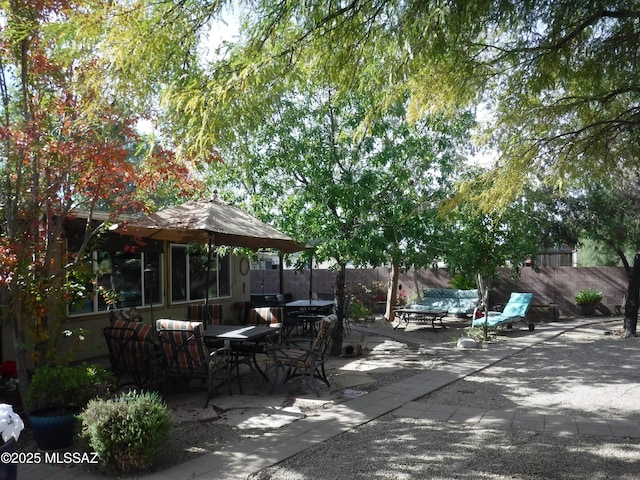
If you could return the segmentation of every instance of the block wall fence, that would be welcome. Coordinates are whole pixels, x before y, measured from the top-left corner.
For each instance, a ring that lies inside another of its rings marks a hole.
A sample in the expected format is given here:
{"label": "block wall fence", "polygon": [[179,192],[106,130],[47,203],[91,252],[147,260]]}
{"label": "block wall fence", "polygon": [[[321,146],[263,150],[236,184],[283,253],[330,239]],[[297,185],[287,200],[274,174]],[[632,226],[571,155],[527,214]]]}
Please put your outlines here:
{"label": "block wall fence", "polygon": [[[609,315],[614,314],[617,305],[622,305],[627,286],[627,277],[623,267],[542,267],[537,271],[526,267],[518,278],[511,278],[507,269],[501,270],[499,278],[490,290],[490,306],[504,305],[511,292],[534,292],[532,307],[533,315],[576,316],[578,311],[575,305],[575,296],[580,289],[591,288],[604,292],[604,296],[599,314]],[[305,299],[309,297],[310,283],[310,270],[300,270],[251,270],[251,294],[290,293],[294,299]],[[385,297],[391,268],[380,268],[370,269],[347,269],[346,276],[347,288],[357,297],[381,314],[383,307],[382,301]],[[410,304],[416,301],[424,288],[450,288],[450,277],[444,269],[412,270],[400,274],[399,289]],[[334,289],[336,273],[325,269],[312,269],[311,288],[314,298],[332,293]]]}

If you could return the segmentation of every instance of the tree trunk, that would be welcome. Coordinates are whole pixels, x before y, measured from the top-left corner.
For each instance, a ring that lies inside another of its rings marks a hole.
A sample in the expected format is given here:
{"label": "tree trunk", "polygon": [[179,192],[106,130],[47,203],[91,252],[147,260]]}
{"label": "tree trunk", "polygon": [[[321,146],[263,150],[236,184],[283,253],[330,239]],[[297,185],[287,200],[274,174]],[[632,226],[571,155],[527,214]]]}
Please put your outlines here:
{"label": "tree trunk", "polygon": [[489,280],[484,278],[481,274],[477,274],[477,283],[481,296],[481,306],[483,310],[485,320],[483,326],[483,331],[485,340],[488,338],[488,323],[487,325],[489,314],[488,308],[489,302]]}
{"label": "tree trunk", "polygon": [[637,336],[636,330],[637,326],[638,315],[640,296],[640,252],[637,252],[634,258],[634,264],[629,276],[629,280],[625,307],[624,330],[623,336],[626,338]]}
{"label": "tree trunk", "polygon": [[346,277],[346,264],[342,263],[339,263],[339,269],[336,276],[336,281],[334,293],[334,300],[335,312],[337,316],[337,324],[333,330],[332,339],[332,344],[330,352],[329,351],[330,356],[339,356],[342,352],[343,325],[345,312],[344,312]]}
{"label": "tree trunk", "polygon": [[[15,356],[16,366],[18,378],[18,386],[23,405],[26,410],[29,406],[26,401],[26,397],[29,386],[30,379],[27,368],[27,361],[26,338],[24,330],[24,315],[22,305],[18,293],[12,291],[12,305],[7,307],[16,309],[11,319],[11,330]],[[5,296],[6,301],[9,295]]]}
{"label": "tree trunk", "polygon": [[392,266],[391,275],[389,281],[385,317],[387,321],[394,321],[394,309],[397,302],[397,292],[399,277],[400,269],[398,261],[394,259],[392,262]]}

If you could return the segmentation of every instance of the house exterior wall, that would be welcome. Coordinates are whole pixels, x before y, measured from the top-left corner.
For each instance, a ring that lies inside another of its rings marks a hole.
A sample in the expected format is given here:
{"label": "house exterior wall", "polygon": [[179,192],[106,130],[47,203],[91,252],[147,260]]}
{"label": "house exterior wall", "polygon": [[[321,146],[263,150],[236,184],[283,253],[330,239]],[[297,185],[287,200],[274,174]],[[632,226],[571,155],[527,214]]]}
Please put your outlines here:
{"label": "house exterior wall", "polygon": [[[101,329],[109,325],[109,313],[103,311],[87,314],[70,316],[68,324],[64,328],[71,330],[83,329],[83,348],[78,350],[78,360],[102,358],[106,361],[107,350]],[[250,300],[250,272],[240,268],[241,257],[232,256],[230,260],[231,278],[231,295],[228,297],[211,299],[211,303],[220,303],[223,307],[223,316],[224,322],[229,324],[240,323],[241,309],[237,305],[242,305]],[[169,297],[171,277],[169,254],[170,243],[164,242],[163,248],[164,256],[164,270],[162,274],[162,281],[164,285],[162,304],[135,308],[142,317],[144,322],[154,323],[158,318],[187,319],[187,303],[172,304]],[[2,360],[9,360],[15,358],[11,328],[5,325],[2,330]],[[61,349],[72,348],[77,337],[62,338],[60,344]]]}

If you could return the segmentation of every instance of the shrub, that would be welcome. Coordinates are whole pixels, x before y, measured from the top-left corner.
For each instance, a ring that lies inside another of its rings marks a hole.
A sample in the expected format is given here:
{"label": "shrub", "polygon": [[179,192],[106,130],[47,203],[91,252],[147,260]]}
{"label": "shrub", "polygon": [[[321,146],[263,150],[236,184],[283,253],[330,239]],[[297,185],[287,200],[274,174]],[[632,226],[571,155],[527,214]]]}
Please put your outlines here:
{"label": "shrub", "polygon": [[163,399],[155,392],[138,393],[134,391],[122,394],[113,399],[107,400],[96,399],[91,401],[80,415],[82,426],[81,436],[97,454],[103,464],[103,468],[120,472],[128,472],[145,470],[152,464],[157,453],[168,438],[173,422],[172,414]]}
{"label": "shrub", "polygon": [[497,336],[495,329],[485,328],[484,324],[481,328],[473,327],[468,327],[464,329],[464,336],[472,339],[479,343],[493,341]]}
{"label": "shrub", "polygon": [[363,304],[362,301],[357,298],[353,298],[348,310],[348,316],[351,318],[362,318],[370,316],[372,313],[371,309],[370,309]]}
{"label": "shrub", "polygon": [[451,288],[459,290],[473,290],[478,288],[476,279],[474,275],[455,274],[450,282]]}
{"label": "shrub", "polygon": [[575,298],[577,305],[586,304],[594,304],[600,302],[604,296],[602,292],[591,289],[582,289]]}
{"label": "shrub", "polygon": [[74,406],[80,408],[84,407],[89,401],[97,396],[103,396],[113,382],[113,377],[111,373],[102,367],[95,365],[80,364],[73,366],[55,366],[43,365],[38,367],[31,378],[27,395],[27,404],[33,409]]}

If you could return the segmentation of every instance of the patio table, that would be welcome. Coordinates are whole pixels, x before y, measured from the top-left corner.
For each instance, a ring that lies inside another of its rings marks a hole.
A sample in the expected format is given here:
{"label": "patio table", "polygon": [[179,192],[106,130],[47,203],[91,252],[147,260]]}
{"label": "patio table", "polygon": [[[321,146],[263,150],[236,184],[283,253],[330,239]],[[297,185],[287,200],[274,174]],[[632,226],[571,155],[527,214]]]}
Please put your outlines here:
{"label": "patio table", "polygon": [[302,309],[305,313],[292,318],[289,322],[288,329],[289,331],[296,326],[294,320],[302,322],[303,328],[303,336],[308,329],[310,331],[312,336],[317,333],[316,324],[325,316],[319,313],[319,312],[334,305],[334,300],[296,300],[285,304],[285,306],[288,310],[295,309]]}
{"label": "patio table", "polygon": [[334,300],[296,300],[285,304],[285,307],[290,308],[298,308],[305,309],[307,313],[311,314],[310,313],[330,307],[334,304]]}
{"label": "patio table", "polygon": [[240,356],[249,353],[253,364],[264,379],[270,381],[263,369],[259,366],[256,356],[257,349],[253,348],[244,352],[241,347],[244,342],[249,342],[262,343],[266,342],[268,337],[278,333],[279,329],[273,327],[263,326],[219,325],[216,325],[205,328],[203,334],[206,343],[207,340],[224,341],[225,345],[230,347],[232,351],[233,363],[235,365],[240,391],[242,394],[242,388],[239,375],[239,363],[241,363]]}

